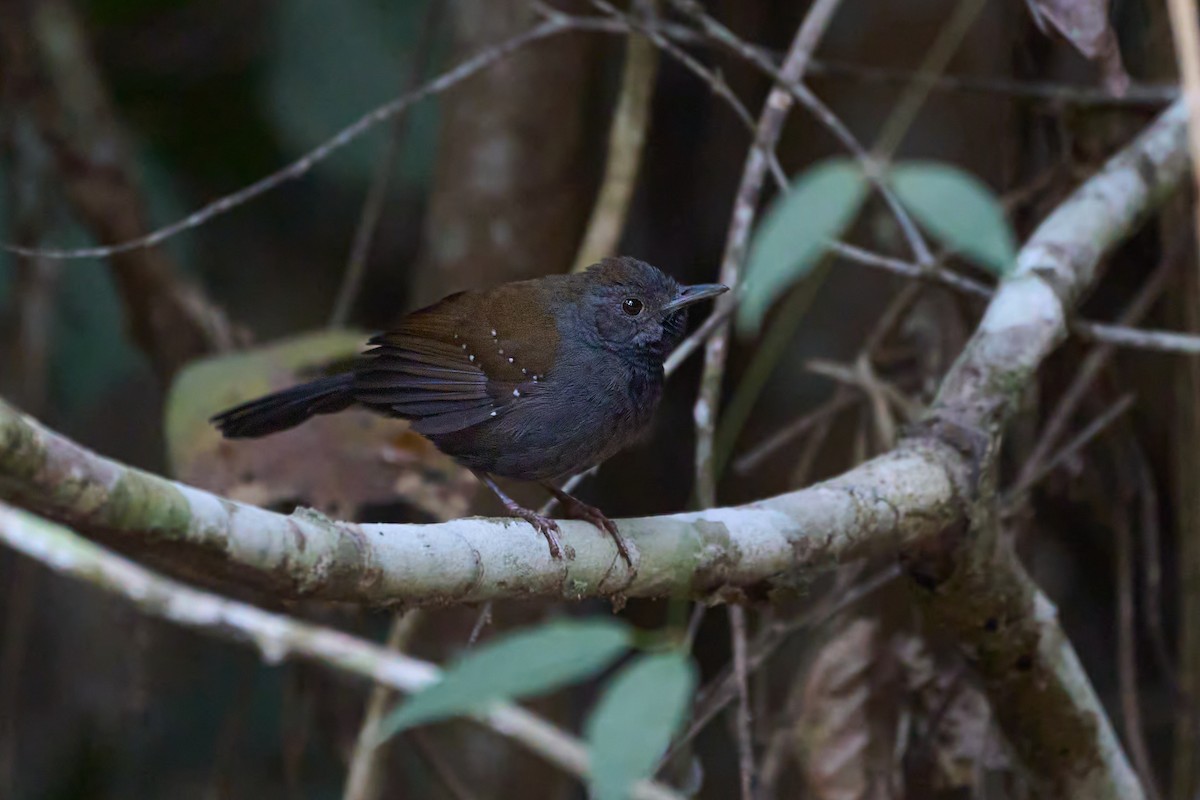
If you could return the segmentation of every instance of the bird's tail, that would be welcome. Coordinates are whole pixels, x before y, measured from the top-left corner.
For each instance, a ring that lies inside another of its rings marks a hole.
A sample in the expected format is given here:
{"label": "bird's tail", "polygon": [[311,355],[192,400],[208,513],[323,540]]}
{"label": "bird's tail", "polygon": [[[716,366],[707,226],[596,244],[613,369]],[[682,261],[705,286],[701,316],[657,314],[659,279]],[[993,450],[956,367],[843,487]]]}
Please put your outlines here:
{"label": "bird's tail", "polygon": [[270,394],[226,410],[210,419],[226,438],[256,438],[295,427],[314,415],[332,413],[346,409],[354,403],[353,388],[353,374],[349,372],[315,380]]}

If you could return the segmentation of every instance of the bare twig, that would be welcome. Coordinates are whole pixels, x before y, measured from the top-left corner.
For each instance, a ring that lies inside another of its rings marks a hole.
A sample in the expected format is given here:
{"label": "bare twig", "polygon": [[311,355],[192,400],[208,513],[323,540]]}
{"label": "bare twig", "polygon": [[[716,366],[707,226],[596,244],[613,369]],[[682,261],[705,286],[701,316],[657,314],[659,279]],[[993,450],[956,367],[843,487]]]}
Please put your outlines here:
{"label": "bare twig", "polygon": [[907,85],[894,113],[890,115],[873,151],[886,161],[894,154],[914,121],[932,86],[929,76],[941,74],[985,4],[987,0],[960,0],[951,16],[941,28],[922,63],[921,76]]}
{"label": "bare twig", "polygon": [[1163,622],[1161,528],[1158,492],[1154,474],[1144,451],[1135,439],[1131,446],[1137,476],[1139,513],[1138,526],[1142,544],[1143,581],[1144,601],[1142,605],[1143,620],[1159,670],[1169,683],[1178,701],[1191,705],[1192,701],[1186,694],[1180,682],[1169,648]]}
{"label": "bare twig", "polygon": [[1118,635],[1117,658],[1118,681],[1125,739],[1148,800],[1159,800],[1161,794],[1157,786],[1148,747],[1145,739],[1138,685],[1137,658],[1137,639],[1135,627],[1134,590],[1133,539],[1128,516],[1117,510],[1113,521],[1116,547],[1115,572],[1117,595],[1117,629]]}
{"label": "bare twig", "polygon": [[[142,611],[188,628],[257,646],[264,660],[274,664],[296,656],[333,669],[364,677],[401,692],[413,693],[439,680],[439,671],[435,666],[337,631],[317,626],[198,590],[162,577],[75,534],[70,530],[0,503],[0,541],[55,571],[130,601]],[[569,773],[583,778],[587,775],[589,759],[586,747],[574,737],[516,705],[498,704],[475,715],[475,719]],[[646,800],[682,800],[678,794],[661,785],[642,780],[632,788],[632,796]]]}
{"label": "bare twig", "polygon": [[418,753],[454,800],[474,800],[475,796],[463,782],[462,770],[455,770],[433,743],[427,732],[421,729],[414,729],[405,734],[416,747]]}
{"label": "bare twig", "polygon": [[[1200,13],[1194,0],[1168,0],[1167,5],[1184,97],[1189,113],[1189,139],[1193,177],[1198,192],[1200,192]],[[1200,229],[1200,203],[1195,203],[1195,211],[1198,229]],[[1200,247],[1200,236],[1195,241]]]}
{"label": "bare twig", "polygon": [[[388,745],[376,745],[378,725],[387,709],[393,692],[385,685],[377,684],[372,687],[351,760],[343,793],[343,800],[374,800],[380,796],[383,787],[380,783],[382,760]],[[385,643],[385,648],[391,651],[402,652],[423,620],[424,612],[420,609],[413,609],[406,612],[398,612],[392,620]]]}
{"label": "bare twig", "polygon": [[846,391],[841,386],[828,400],[791,423],[777,431],[760,444],[743,455],[733,463],[734,471],[741,474],[748,473],[783,447],[814,428],[823,421],[835,416],[845,409],[861,401],[861,395]]}
{"label": "bare twig", "polygon": [[[468,647],[474,646],[478,641],[484,629],[493,622],[493,601],[489,600],[482,606],[470,633],[467,642]],[[548,513],[543,510],[543,514]]]}
{"label": "bare twig", "polygon": [[[332,328],[345,325],[361,288],[373,239],[384,207],[391,178],[400,154],[409,118],[401,117],[394,121],[376,165],[363,205],[352,243],[345,272],[335,302],[329,323]],[[414,91],[426,75],[444,3],[432,2],[425,9],[422,25],[408,71],[402,86],[402,95]]]}
{"label": "bare twig", "polygon": [[[899,577],[901,569],[893,565],[862,581],[837,598],[831,597],[813,609],[793,620],[777,621],[760,631],[748,649],[746,668],[748,675],[756,671],[773,655],[775,651],[795,633],[821,624]],[[699,692],[689,728],[678,738],[660,761],[660,767],[674,759],[690,741],[738,696],[737,677],[732,669],[726,668],[721,674]]]}
{"label": "bare twig", "polygon": [[1047,459],[1036,469],[1031,471],[1014,485],[1006,498],[1005,504],[1009,509],[1023,502],[1025,496],[1031,488],[1056,469],[1077,454],[1119,417],[1132,407],[1135,397],[1134,393],[1126,393],[1091,422],[1056,453]]}
{"label": "bare twig", "polygon": [[1071,323],[1070,327],[1071,333],[1085,340],[1109,344],[1119,347],[1185,355],[1193,355],[1200,354],[1200,335],[1168,331],[1144,330],[1109,324],[1078,320]]}
{"label": "bare twig", "polygon": [[[1028,485],[1060,438],[1080,404],[1086,396],[1096,378],[1115,352],[1115,345],[1106,344],[1094,349],[1082,362],[1074,377],[1040,432],[1036,445],[1026,460],[1016,481],[1017,485]],[[1161,295],[1176,264],[1184,249],[1184,237],[1178,237],[1175,243],[1117,320],[1122,327],[1136,325],[1147,313]]]}
{"label": "bare twig", "polygon": [[[1162,107],[1180,98],[1179,85],[1168,82],[1133,82],[1121,96],[1104,87],[1048,81],[1016,80],[997,77],[940,74],[921,69],[914,71],[883,68],[854,62],[813,57],[808,72],[813,77],[848,80],[885,85],[907,86],[915,81],[926,83],[931,91],[994,94],[1025,100],[1041,101],[1064,106],[1143,106]],[[698,46],[720,45],[710,37],[687,26],[660,21],[656,26],[672,39],[683,44]],[[781,60],[783,52],[751,43],[746,45],[757,57],[776,64]]]}
{"label": "bare twig", "polygon": [[738,704],[736,715],[736,734],[742,800],[754,800],[757,779],[752,736],[752,718],[750,709],[747,658],[746,652],[747,646],[746,614],[744,608],[736,604],[729,604],[728,610],[735,680],[737,688]]}
{"label": "bare twig", "polygon": [[[1068,322],[1070,333],[1084,340],[1127,348],[1185,355],[1200,355],[1200,335],[1168,331],[1137,329],[1119,325],[1076,319]],[[994,290],[983,284],[943,268],[924,271],[916,264],[880,254],[843,242],[835,242],[830,245],[832,251],[856,263],[916,279],[927,280],[947,287],[967,296],[986,299],[994,296]]]}
{"label": "bare twig", "polygon": [[[625,26],[628,31],[642,33],[661,50],[670,55],[709,86],[713,93],[724,100],[753,135],[756,129],[754,120],[739,98],[732,91],[722,75],[718,72],[710,70],[686,52],[678,47],[663,35],[662,29],[635,16],[622,12],[607,0],[590,0],[591,4],[611,17],[613,21]],[[786,186],[786,176],[773,150],[768,154],[769,168],[780,188]]]}
{"label": "bare twig", "polygon": [[856,263],[880,269],[913,279],[923,279],[946,286],[966,295],[986,299],[992,296],[993,290],[986,285],[942,267],[936,266],[926,269],[914,263],[872,252],[864,248],[840,241],[830,242],[830,248],[833,253]]}
{"label": "bare twig", "polygon": [[49,248],[29,248],[8,244],[0,245],[5,250],[21,255],[61,259],[102,258],[155,246],[180,233],[201,225],[289,181],[303,176],[315,166],[354,141],[373,127],[399,114],[420,100],[440,94],[521,49],[536,42],[572,31],[624,32],[624,25],[610,20],[554,15],[530,29],[484,50],[462,62],[415,90],[392,100],[368,112],[327,140],[284,167],[243,188],[219,198],[184,218],[147,234],[123,240],[108,246],[67,249]]}
{"label": "bare twig", "polygon": [[[759,119],[754,143],[748,154],[737,193],[720,271],[720,281],[736,290],[766,172],[767,153],[773,151],[792,103],[792,95],[785,89],[776,85],[769,94]],[[712,506],[716,500],[716,475],[714,453],[714,439],[721,387],[728,350],[728,322],[719,326],[707,343],[704,374],[694,412],[697,432],[696,457],[696,493],[702,506]],[[796,83],[802,78],[810,56],[841,0],[818,0],[810,9],[795,37],[781,71],[781,77],[788,84]]]}
{"label": "bare twig", "polygon": [[922,70],[916,72],[881,68],[841,61],[813,59],[810,75],[892,85],[907,85],[916,80],[925,83],[931,91],[995,94],[1022,99],[1047,101],[1054,104],[1092,106],[1164,106],[1179,98],[1179,86],[1172,84],[1133,83],[1123,95],[1117,95],[1106,88],[1086,85],[1074,85],[1045,81],[1025,81],[986,77],[939,74]]}
{"label": "bare twig", "polygon": [[[822,260],[815,271],[797,288],[774,319],[723,416],[719,433],[714,446],[713,475],[718,476],[774,365],[782,355],[807,305],[828,273],[828,260]],[[779,86],[784,87],[838,138],[858,161],[864,174],[886,201],[923,270],[936,269],[936,261],[915,224],[883,178],[881,165],[891,156],[888,147],[877,144],[874,155],[867,154],[842,122],[800,82],[788,82],[785,75],[778,75]],[[939,34],[938,45],[925,60],[923,69],[941,68],[944,54],[964,31],[967,18],[973,18],[978,0],[968,0],[970,13],[954,15]],[[905,94],[889,116],[884,132],[902,136],[927,94],[918,87]],[[707,30],[753,60],[753,52],[719,24],[700,12],[699,19]],[[678,3],[695,5],[693,0],[674,0]],[[908,119],[901,125],[893,125],[893,120]],[[697,455],[704,440],[698,436]]]}
{"label": "bare twig", "polygon": [[709,339],[718,328],[725,323],[736,308],[736,298],[733,302],[722,305],[713,311],[697,329],[685,340],[676,347],[664,362],[664,373],[668,376],[674,373],[690,355]]}
{"label": "bare twig", "polygon": [[[626,48],[621,89],[610,128],[605,172],[585,234],[573,267],[573,272],[581,272],[600,259],[616,252],[633,197],[650,120],[650,111],[658,65],[658,49],[653,41],[643,35],[631,35],[626,38]],[[647,13],[653,13],[659,0],[647,0]]]}
{"label": "bare twig", "polygon": [[[697,21],[705,34],[774,79],[777,88],[787,92],[836,138],[859,163],[864,175],[884,200],[906,239],[917,261],[924,265],[932,262],[932,254],[922,234],[885,179],[879,158],[868,152],[848,128],[817,95],[803,83],[803,70],[794,80],[758,49],[739,38],[729,29],[708,15],[695,0],[672,0],[672,4]],[[810,46],[805,69],[812,63]],[[815,4],[810,13],[819,10]]]}

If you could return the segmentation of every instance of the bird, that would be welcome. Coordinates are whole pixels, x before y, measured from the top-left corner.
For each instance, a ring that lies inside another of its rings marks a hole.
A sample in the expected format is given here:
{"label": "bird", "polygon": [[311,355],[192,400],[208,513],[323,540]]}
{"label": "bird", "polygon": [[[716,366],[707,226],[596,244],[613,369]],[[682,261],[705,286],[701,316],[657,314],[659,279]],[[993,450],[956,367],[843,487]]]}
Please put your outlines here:
{"label": "bird", "polygon": [[371,337],[367,348],[347,369],[260,397],[217,414],[210,419],[226,439],[259,438],[297,426],[312,417],[358,407],[408,421],[412,429],[469,470],[496,495],[510,513],[529,522],[545,538],[553,559],[563,558],[557,522],[517,503],[496,483],[496,477],[539,483],[560,501],[567,517],[590,522],[612,538],[621,557],[633,568],[628,549],[615,524],[601,512],[555,485],[558,480],[595,466],[639,439],[649,426],[663,393],[665,358],[684,335],[688,307],[728,291],[723,284],[683,285],[656,267],[630,256],[607,257],[580,273],[553,275],[456,293],[401,318],[394,328]]}

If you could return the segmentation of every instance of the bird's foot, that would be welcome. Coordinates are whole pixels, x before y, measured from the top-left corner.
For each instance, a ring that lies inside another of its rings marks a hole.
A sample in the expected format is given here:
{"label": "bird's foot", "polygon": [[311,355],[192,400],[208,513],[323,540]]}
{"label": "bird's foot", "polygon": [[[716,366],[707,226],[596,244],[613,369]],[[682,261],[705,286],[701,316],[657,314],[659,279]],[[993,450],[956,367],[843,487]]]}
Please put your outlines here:
{"label": "bird's foot", "polygon": [[527,521],[546,538],[552,558],[560,561],[563,557],[563,548],[558,536],[561,531],[556,521],[514,503],[507,509],[513,514]]}
{"label": "bird's foot", "polygon": [[571,519],[589,522],[604,532],[613,540],[621,557],[632,570],[633,565],[627,546],[615,523],[598,509],[557,488],[547,484],[546,488],[557,498],[563,507],[564,515]]}
{"label": "bird's foot", "polygon": [[563,556],[563,548],[558,536],[562,531],[554,520],[522,506],[510,497],[502,490],[491,476],[482,472],[474,472],[480,481],[490,488],[510,513],[527,521],[539,532],[544,536],[548,544],[551,556],[554,560],[561,560]]}

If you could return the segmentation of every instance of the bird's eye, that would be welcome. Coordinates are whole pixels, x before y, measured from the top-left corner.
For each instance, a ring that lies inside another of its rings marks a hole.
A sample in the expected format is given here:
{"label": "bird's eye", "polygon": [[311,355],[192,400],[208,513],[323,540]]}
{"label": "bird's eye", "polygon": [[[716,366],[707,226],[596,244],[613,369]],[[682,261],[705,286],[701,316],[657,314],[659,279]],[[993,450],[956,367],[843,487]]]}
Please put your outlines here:
{"label": "bird's eye", "polygon": [[622,308],[625,313],[630,316],[635,316],[641,313],[643,309],[643,303],[639,300],[635,298],[626,298],[622,304]]}

